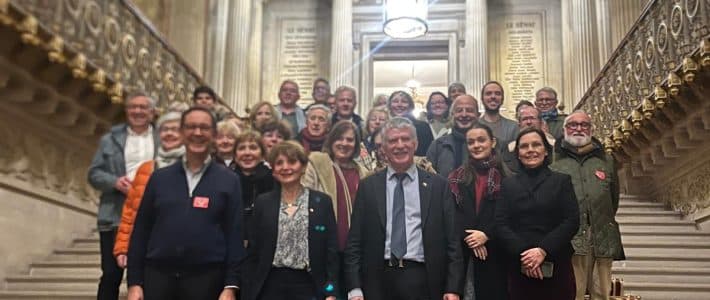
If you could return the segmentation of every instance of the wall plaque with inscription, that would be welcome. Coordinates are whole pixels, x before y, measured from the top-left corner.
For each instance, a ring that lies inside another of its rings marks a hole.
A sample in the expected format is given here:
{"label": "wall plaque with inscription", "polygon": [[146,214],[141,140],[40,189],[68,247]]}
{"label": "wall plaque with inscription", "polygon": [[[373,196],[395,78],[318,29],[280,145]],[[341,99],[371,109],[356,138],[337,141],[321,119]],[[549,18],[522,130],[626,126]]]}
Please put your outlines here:
{"label": "wall plaque with inscription", "polygon": [[301,101],[307,100],[311,100],[311,88],[313,80],[318,77],[321,63],[318,57],[320,57],[320,50],[318,45],[317,24],[317,20],[283,20],[281,24],[278,61],[278,65],[280,82],[287,80],[293,80],[300,86]]}
{"label": "wall plaque with inscription", "polygon": [[509,116],[513,116],[515,107],[520,100],[534,100],[534,94],[536,90],[544,86],[547,74],[545,58],[545,32],[543,15],[538,13],[518,13],[506,15],[496,31],[498,44],[497,67],[498,80],[503,84],[505,90],[506,98],[504,105]]}

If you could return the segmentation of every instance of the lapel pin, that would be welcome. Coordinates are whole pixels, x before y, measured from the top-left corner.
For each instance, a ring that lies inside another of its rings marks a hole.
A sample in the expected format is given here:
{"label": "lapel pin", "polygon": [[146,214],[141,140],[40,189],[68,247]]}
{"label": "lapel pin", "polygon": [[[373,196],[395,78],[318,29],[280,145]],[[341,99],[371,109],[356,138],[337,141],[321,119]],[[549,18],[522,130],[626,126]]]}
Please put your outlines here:
{"label": "lapel pin", "polygon": [[313,210],[315,209],[311,208],[309,209],[310,213],[313,213],[315,211]]}
{"label": "lapel pin", "polygon": [[425,182],[424,182],[421,184],[425,187],[427,187],[427,183]]}

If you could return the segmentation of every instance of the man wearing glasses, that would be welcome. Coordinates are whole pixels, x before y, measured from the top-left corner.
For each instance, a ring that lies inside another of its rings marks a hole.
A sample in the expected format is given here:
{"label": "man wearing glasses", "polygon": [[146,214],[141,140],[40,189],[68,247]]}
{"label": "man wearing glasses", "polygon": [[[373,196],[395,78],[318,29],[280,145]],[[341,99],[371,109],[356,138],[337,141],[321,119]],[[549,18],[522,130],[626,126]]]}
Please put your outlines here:
{"label": "man wearing glasses", "polygon": [[119,289],[123,275],[123,269],[119,267],[113,256],[114,241],[121,218],[122,209],[125,198],[138,168],[143,162],[153,159],[159,144],[159,139],[156,132],[151,124],[155,113],[156,101],[143,92],[136,92],[126,97],[125,103],[125,111],[127,123],[116,125],[100,139],[99,146],[93,158],[88,173],[88,181],[93,187],[101,192],[97,221],[100,238],[101,266],[102,271],[97,294],[97,299],[118,299]]}
{"label": "man wearing glasses", "polygon": [[210,156],[212,142],[216,133],[216,122],[211,112],[203,107],[196,106],[182,113],[180,130],[185,148],[185,153],[181,162],[155,171],[147,183],[141,204],[136,216],[128,251],[128,300],[155,299],[207,299],[234,300],[240,285],[240,262],[245,255],[242,234],[242,209],[240,181],[235,173],[218,165]]}
{"label": "man wearing glasses", "polygon": [[561,139],[563,135],[563,123],[566,115],[559,113],[557,107],[558,104],[557,93],[552,87],[543,87],[536,92],[535,105],[541,112],[540,116],[548,126],[549,130],[549,133],[553,135],[555,139]]}
{"label": "man wearing glasses", "polygon": [[583,300],[587,289],[591,295],[591,300],[607,300],[611,289],[611,269],[613,260],[621,260],[625,258],[618,224],[615,219],[619,201],[619,182],[613,157],[606,154],[601,143],[592,136],[592,127],[591,118],[585,111],[575,111],[564,119],[564,139],[557,142],[555,148],[555,161],[550,168],[554,170],[571,176],[580,211],[580,227],[572,242],[576,254],[572,258],[577,291],[576,300]]}

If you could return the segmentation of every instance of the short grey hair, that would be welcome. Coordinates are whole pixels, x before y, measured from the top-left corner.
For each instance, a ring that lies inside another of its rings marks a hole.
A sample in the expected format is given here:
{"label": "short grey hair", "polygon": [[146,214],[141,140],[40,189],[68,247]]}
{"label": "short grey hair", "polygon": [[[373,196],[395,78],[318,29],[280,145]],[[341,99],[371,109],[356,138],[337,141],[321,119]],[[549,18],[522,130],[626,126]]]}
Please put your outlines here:
{"label": "short grey hair", "polygon": [[157,101],[151,96],[147,93],[139,90],[140,91],[135,91],[130,93],[126,96],[124,101],[124,105],[127,105],[128,101],[138,97],[146,97],[148,100],[150,108],[154,110],[157,106]]}
{"label": "short grey hair", "polygon": [[532,106],[524,106],[519,109],[519,110],[516,114],[516,116],[519,123],[521,120],[521,112],[526,109],[530,109],[538,112],[537,118],[539,120],[544,121],[542,117],[542,113],[539,108]]}
{"label": "short grey hair", "polygon": [[176,111],[169,111],[161,116],[157,121],[156,124],[157,128],[161,128],[164,123],[171,121],[178,121],[178,123],[181,119],[181,113]]}
{"label": "short grey hair", "polygon": [[411,120],[403,117],[394,117],[385,123],[382,128],[383,140],[383,144],[387,144],[387,135],[390,130],[395,129],[405,129],[409,130],[413,140],[417,142],[417,132]]}
{"label": "short grey hair", "polygon": [[319,109],[324,111],[325,113],[326,111],[326,119],[328,124],[331,125],[332,123],[332,113],[329,107],[326,106],[322,104],[316,104],[309,106],[305,113],[306,117],[308,118],[312,112]]}
{"label": "short grey hair", "polygon": [[557,99],[558,95],[555,89],[554,89],[550,87],[543,87],[536,91],[535,96],[537,98],[539,93],[541,92],[545,92],[553,94],[555,99],[558,101],[560,101]]}
{"label": "short grey hair", "polygon": [[565,128],[569,120],[573,115],[578,114],[582,114],[589,118],[590,120],[592,119],[590,114],[589,114],[585,111],[581,109],[577,110],[576,110],[571,113],[564,119],[563,125]]}
{"label": "short grey hair", "polygon": [[352,93],[354,102],[357,103],[357,94],[356,90],[352,87],[344,85],[339,87],[338,87],[333,94],[337,102],[337,100],[339,95],[344,92],[347,91],[351,92]]}

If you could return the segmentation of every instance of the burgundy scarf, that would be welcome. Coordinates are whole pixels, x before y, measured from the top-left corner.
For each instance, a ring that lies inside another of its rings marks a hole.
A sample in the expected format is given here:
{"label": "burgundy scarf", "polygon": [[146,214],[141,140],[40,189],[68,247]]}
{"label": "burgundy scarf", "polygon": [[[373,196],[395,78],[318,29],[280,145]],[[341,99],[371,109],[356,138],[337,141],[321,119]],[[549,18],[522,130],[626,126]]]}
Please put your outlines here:
{"label": "burgundy scarf", "polygon": [[301,143],[305,150],[307,154],[312,151],[321,151],[325,140],[328,134],[325,134],[319,137],[314,137],[308,132],[307,128],[303,128],[301,132]]}

